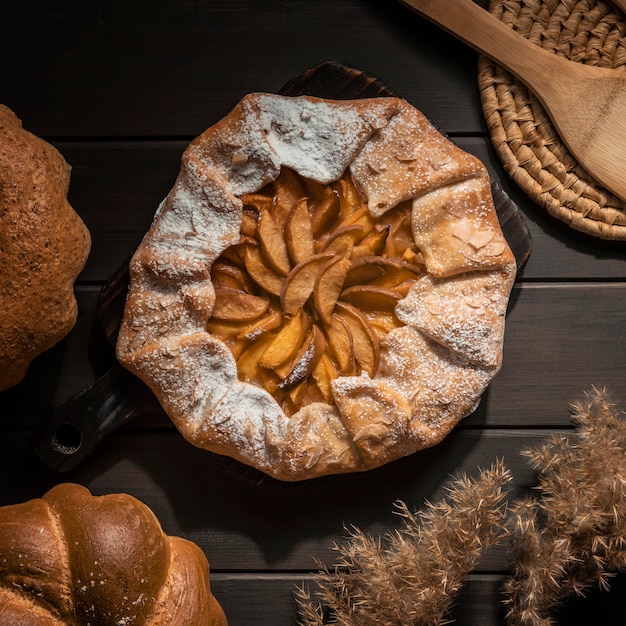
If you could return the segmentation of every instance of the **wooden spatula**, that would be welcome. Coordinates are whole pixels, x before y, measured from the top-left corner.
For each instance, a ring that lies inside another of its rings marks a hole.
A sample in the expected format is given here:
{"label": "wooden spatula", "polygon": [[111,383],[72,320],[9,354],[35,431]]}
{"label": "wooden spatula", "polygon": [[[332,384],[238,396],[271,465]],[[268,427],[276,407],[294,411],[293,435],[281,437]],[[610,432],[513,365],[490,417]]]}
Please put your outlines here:
{"label": "wooden spatula", "polygon": [[585,65],[567,60],[541,48],[518,34],[471,0],[400,0],[405,4],[501,65],[521,80],[532,90],[547,112],[564,142],[578,161],[595,179],[622,199],[626,200],[626,71]]}

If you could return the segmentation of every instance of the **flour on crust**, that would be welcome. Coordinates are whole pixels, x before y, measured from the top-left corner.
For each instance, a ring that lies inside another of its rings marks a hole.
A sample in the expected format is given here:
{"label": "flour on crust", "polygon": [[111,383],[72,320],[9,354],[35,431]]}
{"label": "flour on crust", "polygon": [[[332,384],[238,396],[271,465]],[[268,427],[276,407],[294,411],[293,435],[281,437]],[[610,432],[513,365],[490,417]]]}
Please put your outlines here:
{"label": "flour on crust", "polygon": [[[479,401],[482,393],[500,368],[505,314],[517,265],[501,231],[493,204],[488,175],[482,163],[441,136],[420,112],[401,99],[385,98],[350,101],[254,94],[245,97],[228,116],[199,136],[185,151],[176,184],[159,208],[152,225],[130,263],[131,284],[117,347],[119,361],[149,385],[183,436],[197,446],[232,457],[283,481],[301,480],[327,474],[368,470],[439,442]],[[374,375],[340,376],[332,381],[333,404],[313,402],[288,416],[267,390],[238,378],[236,361],[226,345],[206,331],[216,299],[210,268],[222,252],[239,240],[243,216],[242,195],[255,193],[278,177],[283,167],[323,184],[337,181],[348,170],[372,216],[381,216],[401,202],[411,202],[411,231],[427,270],[395,308],[401,324],[381,340],[380,361]]]}

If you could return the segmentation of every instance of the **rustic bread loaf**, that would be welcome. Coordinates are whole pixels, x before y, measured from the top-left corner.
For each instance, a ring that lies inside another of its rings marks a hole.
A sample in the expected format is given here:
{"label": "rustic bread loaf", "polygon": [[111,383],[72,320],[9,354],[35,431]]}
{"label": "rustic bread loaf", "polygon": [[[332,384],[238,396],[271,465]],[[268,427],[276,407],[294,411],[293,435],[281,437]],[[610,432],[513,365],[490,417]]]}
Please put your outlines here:
{"label": "rustic bread loaf", "polygon": [[130,264],[131,284],[117,347],[118,360],[150,386],[182,434],[197,446],[235,458],[282,480],[299,480],[327,474],[367,470],[439,442],[457,422],[476,407],[484,390],[500,368],[505,314],[516,271],[515,260],[499,226],[486,167],[439,134],[420,112],[399,98],[338,101],[253,94],[186,148],[179,176]]}
{"label": "rustic bread loaf", "polygon": [[90,237],[87,228],[69,204],[67,198],[70,176],[70,167],[54,147],[23,129],[20,121],[10,109],[0,106],[0,391],[13,386],[23,379],[33,358],[65,337],[74,325],[77,317],[77,306],[73,291],[73,283],[84,265],[90,249]]}
{"label": "rustic bread loaf", "polygon": [[210,590],[208,561],[197,545],[184,539],[165,535],[157,519],[149,508],[128,494],[116,494],[94,497],[86,488],[66,482],[51,489],[43,498],[0,508],[0,624],[27,626],[131,626],[224,626],[227,622],[222,610]]}

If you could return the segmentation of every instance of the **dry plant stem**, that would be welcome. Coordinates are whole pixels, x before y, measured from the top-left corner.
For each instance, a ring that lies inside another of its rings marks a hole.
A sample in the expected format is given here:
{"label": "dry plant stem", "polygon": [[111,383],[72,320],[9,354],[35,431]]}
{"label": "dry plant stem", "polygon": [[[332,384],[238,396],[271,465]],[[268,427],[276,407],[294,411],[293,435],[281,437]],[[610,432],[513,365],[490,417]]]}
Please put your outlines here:
{"label": "dry plant stem", "polygon": [[538,498],[521,501],[513,508],[512,552],[515,559],[514,572],[507,585],[508,620],[510,624],[541,626],[551,624],[550,611],[571,593],[581,594],[593,585],[608,586],[609,577],[615,572],[626,569],[626,422],[608,401],[604,392],[593,390],[583,401],[574,405],[573,419],[577,426],[576,432],[569,437],[554,437],[546,445],[526,453],[539,473]]}
{"label": "dry plant stem", "polygon": [[443,623],[457,592],[479,556],[504,536],[506,486],[512,478],[500,460],[488,470],[482,471],[479,479],[457,478],[449,488],[447,498],[439,503],[427,503],[424,510],[414,513],[402,501],[396,505],[403,526],[382,539],[369,537],[357,528],[352,529],[346,545],[334,546],[340,557],[332,570],[323,566],[315,581],[319,589],[313,598],[307,589],[299,589],[296,598],[300,611],[300,623],[304,626],[318,626],[325,623],[352,626],[434,625]]}

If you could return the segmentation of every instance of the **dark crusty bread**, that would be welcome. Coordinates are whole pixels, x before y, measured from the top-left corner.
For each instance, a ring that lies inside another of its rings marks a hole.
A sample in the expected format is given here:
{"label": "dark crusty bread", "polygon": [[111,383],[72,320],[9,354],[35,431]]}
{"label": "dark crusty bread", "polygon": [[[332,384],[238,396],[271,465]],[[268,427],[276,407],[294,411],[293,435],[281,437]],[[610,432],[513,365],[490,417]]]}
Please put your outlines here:
{"label": "dark crusty bread", "polygon": [[91,243],[88,229],[67,201],[71,168],[53,146],[23,129],[20,121],[9,108],[0,106],[0,391],[9,388],[23,379],[33,358],[65,337],[76,323],[77,307],[72,285],[87,260]]}
{"label": "dark crusty bread", "polygon": [[166,536],[151,509],[128,494],[113,494],[97,497],[80,485],[65,483],[52,488],[43,498],[0,508],[0,624],[49,626],[124,625],[143,626],[225,626],[227,622],[221,607],[210,591],[208,560],[198,545],[181,538]]}

